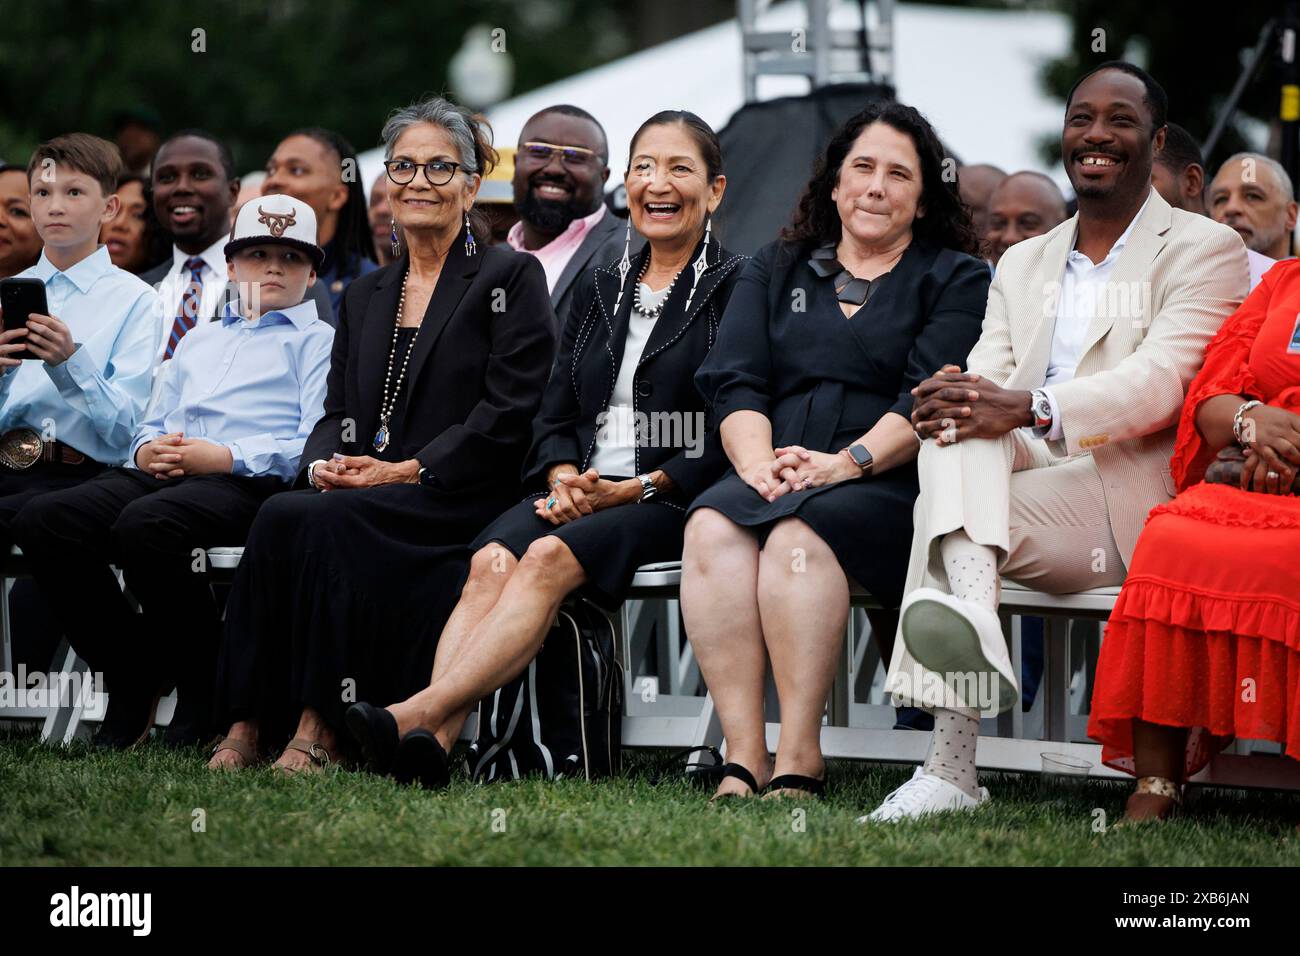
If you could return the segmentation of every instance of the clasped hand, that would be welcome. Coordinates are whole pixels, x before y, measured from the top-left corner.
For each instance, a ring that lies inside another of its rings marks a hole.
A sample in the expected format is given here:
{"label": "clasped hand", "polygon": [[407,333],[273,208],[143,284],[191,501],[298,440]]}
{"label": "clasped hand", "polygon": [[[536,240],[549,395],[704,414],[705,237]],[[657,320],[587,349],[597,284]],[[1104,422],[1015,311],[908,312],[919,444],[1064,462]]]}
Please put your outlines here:
{"label": "clasped hand", "polygon": [[1261,493],[1285,495],[1290,494],[1297,469],[1300,465],[1300,415],[1270,405],[1259,405],[1248,410],[1243,416],[1250,430],[1243,432],[1253,439],[1249,443],[1241,484],[1242,489]]}
{"label": "clasped hand", "polygon": [[739,471],[741,479],[770,503],[786,493],[801,491],[863,476],[862,469],[842,454],[811,451],[797,444],[774,449],[772,460],[759,461]]}
{"label": "clasped hand", "polygon": [[312,471],[313,482],[320,491],[362,488],[397,483],[413,483],[418,480],[420,464],[416,459],[399,462],[385,462],[367,455],[351,456],[335,453],[331,459],[320,464]]}
{"label": "clasped hand", "polygon": [[231,473],[233,466],[233,457],[229,449],[204,439],[185,438],[180,431],[159,437],[144,444],[136,451],[135,460],[140,470],[161,480],[204,474]]}
{"label": "clasped hand", "polygon": [[618,482],[602,478],[595,469],[589,468],[585,472],[567,471],[553,473],[551,494],[534,500],[535,514],[557,526],[604,509],[638,500],[642,491],[640,482],[635,480]]}
{"label": "clasped hand", "polygon": [[1029,391],[1006,389],[976,373],[962,372],[959,366],[947,365],[910,391],[915,399],[911,420],[916,433],[922,440],[933,437],[939,445],[952,444],[964,438],[995,438],[1028,424]]}

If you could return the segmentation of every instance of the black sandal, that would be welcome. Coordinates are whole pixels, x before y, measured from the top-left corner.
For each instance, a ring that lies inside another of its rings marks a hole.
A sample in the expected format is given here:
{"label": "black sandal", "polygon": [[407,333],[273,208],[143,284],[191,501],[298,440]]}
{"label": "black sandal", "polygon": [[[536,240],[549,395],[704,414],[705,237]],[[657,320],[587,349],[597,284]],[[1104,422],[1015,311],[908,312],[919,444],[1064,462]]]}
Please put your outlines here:
{"label": "black sandal", "polygon": [[827,781],[826,776],[820,779],[796,774],[783,774],[771,780],[762,793],[765,797],[777,791],[784,790],[801,790],[818,799],[824,799]]}
{"label": "black sandal", "polygon": [[718,784],[727,778],[736,778],[750,788],[752,794],[748,795],[733,793],[716,794],[710,799],[711,803],[718,800],[734,798],[739,799],[748,799],[748,796],[757,796],[760,791],[756,778],[748,769],[738,763],[727,763],[722,766]]}
{"label": "black sandal", "polygon": [[379,774],[387,774],[392,767],[399,743],[397,722],[391,713],[385,709],[363,702],[359,702],[349,707],[345,714],[345,723],[353,738],[357,741],[368,769]]}
{"label": "black sandal", "polygon": [[433,733],[418,727],[404,735],[398,746],[391,770],[392,776],[401,784],[417,783],[426,790],[443,790],[451,783],[447,754]]}

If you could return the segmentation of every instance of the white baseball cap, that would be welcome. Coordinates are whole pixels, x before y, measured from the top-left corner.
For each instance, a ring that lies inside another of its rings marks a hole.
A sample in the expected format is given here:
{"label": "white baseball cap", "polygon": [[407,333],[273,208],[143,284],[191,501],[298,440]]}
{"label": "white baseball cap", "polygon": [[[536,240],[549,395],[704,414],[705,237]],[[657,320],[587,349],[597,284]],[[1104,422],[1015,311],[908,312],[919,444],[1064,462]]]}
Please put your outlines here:
{"label": "white baseball cap", "polygon": [[306,202],[284,194],[271,194],[248,200],[239,210],[229,240],[222,250],[228,259],[235,252],[248,246],[271,243],[287,245],[301,250],[311,258],[315,269],[319,271],[325,252],[316,242],[317,224],[314,211]]}

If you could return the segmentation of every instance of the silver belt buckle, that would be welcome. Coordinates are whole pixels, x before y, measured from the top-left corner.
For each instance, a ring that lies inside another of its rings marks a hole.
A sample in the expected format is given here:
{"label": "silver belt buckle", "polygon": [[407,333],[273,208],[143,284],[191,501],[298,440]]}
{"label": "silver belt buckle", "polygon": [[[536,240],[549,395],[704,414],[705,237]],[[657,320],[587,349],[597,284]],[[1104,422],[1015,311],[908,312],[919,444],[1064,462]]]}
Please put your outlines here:
{"label": "silver belt buckle", "polygon": [[33,430],[24,428],[11,430],[0,437],[0,464],[13,470],[25,470],[41,459],[44,444],[38,433]]}

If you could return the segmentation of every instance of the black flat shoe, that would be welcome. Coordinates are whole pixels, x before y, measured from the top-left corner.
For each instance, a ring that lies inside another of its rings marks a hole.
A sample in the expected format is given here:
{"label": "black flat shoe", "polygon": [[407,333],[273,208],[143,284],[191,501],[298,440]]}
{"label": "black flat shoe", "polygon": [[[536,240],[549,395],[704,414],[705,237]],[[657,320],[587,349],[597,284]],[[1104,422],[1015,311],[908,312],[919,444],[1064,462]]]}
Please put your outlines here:
{"label": "black flat shoe", "polygon": [[349,707],[345,714],[345,723],[354,740],[358,743],[367,769],[379,774],[387,774],[391,771],[398,748],[399,740],[397,723],[392,714],[385,709],[363,702],[359,702]]}
{"label": "black flat shoe", "polygon": [[450,782],[450,777],[447,754],[434,735],[426,730],[418,728],[409,732],[401,738],[392,767],[392,775],[401,784],[416,783],[427,790],[438,790],[446,788]]}

